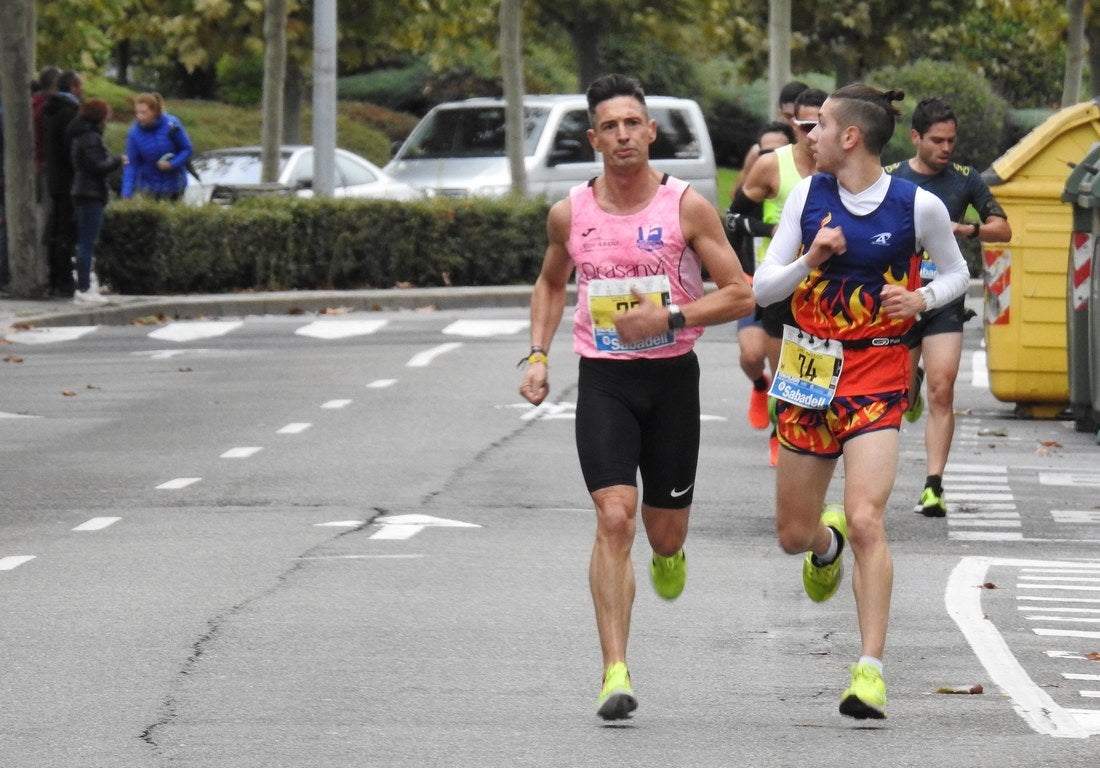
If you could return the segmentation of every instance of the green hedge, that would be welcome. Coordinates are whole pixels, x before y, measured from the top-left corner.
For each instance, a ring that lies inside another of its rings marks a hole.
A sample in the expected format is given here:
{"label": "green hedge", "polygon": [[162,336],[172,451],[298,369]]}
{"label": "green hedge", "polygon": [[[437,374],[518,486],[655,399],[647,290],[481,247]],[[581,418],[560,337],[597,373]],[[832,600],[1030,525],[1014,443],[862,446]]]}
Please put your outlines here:
{"label": "green hedge", "polygon": [[246,290],[337,289],[531,284],[537,276],[546,247],[545,226],[548,203],[528,200],[399,202],[366,200],[327,201],[291,198],[252,198],[228,207],[213,206],[194,207],[138,200],[116,202],[108,207],[96,256],[96,271],[103,282],[119,293],[145,295],[164,293],[214,293]]}

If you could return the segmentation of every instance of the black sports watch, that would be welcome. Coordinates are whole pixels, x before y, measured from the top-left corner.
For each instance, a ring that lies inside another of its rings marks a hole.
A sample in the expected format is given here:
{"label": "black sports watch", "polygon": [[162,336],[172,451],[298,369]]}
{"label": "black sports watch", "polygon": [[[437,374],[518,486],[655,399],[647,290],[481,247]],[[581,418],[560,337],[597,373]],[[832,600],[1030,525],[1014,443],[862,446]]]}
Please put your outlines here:
{"label": "black sports watch", "polygon": [[674,304],[668,304],[668,324],[669,330],[678,330],[685,327],[686,321],[678,305]]}

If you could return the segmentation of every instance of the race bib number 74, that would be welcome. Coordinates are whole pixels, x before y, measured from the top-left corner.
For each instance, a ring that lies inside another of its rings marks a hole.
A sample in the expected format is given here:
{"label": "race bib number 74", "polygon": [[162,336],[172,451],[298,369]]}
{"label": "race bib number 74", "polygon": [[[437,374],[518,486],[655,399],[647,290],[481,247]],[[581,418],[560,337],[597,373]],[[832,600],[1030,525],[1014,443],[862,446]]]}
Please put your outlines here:
{"label": "race bib number 74", "polygon": [[841,371],[843,359],[843,350],[839,341],[819,339],[791,326],[784,325],[784,332],[778,368],[769,391],[770,395],[790,403],[811,409],[824,409],[830,404],[835,394]]}

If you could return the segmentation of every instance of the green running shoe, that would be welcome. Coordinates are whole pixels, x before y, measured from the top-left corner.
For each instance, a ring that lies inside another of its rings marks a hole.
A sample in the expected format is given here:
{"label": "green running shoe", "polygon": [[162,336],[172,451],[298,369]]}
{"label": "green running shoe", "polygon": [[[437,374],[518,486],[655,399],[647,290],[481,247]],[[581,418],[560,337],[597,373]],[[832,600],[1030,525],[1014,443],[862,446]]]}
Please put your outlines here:
{"label": "green running shoe", "polygon": [[836,558],[828,565],[817,565],[813,551],[806,553],[803,566],[803,582],[806,593],[814,602],[823,602],[829,599],[835,594],[843,576],[842,552],[847,538],[846,519],[843,506],[838,504],[827,504],[821,518],[823,523],[837,532],[839,546]]}
{"label": "green running shoe", "polygon": [[654,588],[658,595],[667,600],[674,600],[683,592],[686,580],[686,556],[682,548],[672,556],[665,557],[653,552],[650,573]]}
{"label": "green running shoe", "polygon": [[627,665],[622,662],[617,662],[610,665],[605,672],[602,689],[600,694],[597,713],[603,720],[616,720],[628,718],[637,707],[637,702],[632,689]]}
{"label": "green running shoe", "polygon": [[921,393],[921,389],[925,376],[924,369],[918,366],[917,371],[916,395],[913,401],[907,410],[902,413],[907,422],[913,423],[917,422],[923,413],[924,407],[924,401]]}
{"label": "green running shoe", "polygon": [[871,664],[855,664],[851,669],[852,679],[851,685],[843,694],[839,709],[840,713],[856,719],[886,719],[886,685],[879,671]]}
{"label": "green running shoe", "polygon": [[923,491],[917,509],[922,514],[927,517],[945,517],[947,510],[943,493],[938,494],[930,487],[926,486]]}

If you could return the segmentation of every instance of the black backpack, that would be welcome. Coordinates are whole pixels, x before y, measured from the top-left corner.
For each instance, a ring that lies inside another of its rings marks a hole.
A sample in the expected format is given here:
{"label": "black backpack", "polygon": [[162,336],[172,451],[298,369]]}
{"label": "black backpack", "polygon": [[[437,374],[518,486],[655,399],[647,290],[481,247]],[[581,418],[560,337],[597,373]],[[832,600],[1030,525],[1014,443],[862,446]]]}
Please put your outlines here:
{"label": "black backpack", "polygon": [[[183,127],[178,123],[172,120],[169,125],[168,134],[173,143],[177,142],[176,136]],[[186,160],[185,168],[188,173],[201,183],[202,180],[194,166],[191,156]]]}

